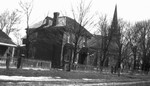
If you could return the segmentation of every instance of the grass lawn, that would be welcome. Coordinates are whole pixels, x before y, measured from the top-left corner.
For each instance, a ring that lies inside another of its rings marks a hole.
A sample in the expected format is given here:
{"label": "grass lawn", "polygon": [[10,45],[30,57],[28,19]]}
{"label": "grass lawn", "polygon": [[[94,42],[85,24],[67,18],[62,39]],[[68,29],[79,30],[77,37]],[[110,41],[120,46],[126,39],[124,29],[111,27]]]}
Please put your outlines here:
{"label": "grass lawn", "polygon": [[[0,75],[13,76],[17,76],[34,77],[51,77],[55,79],[57,77],[59,77],[61,79],[65,79],[70,80],[69,82],[65,81],[57,82],[27,82],[27,84],[35,84],[33,85],[37,84],[37,86],[40,86],[42,83],[43,85],[46,84],[55,84],[60,85],[65,84],[62,86],[66,86],[68,84],[89,84],[108,83],[108,86],[149,86],[149,82],[147,83],[144,82],[144,83],[141,81],[146,81],[150,80],[150,76],[148,75],[138,75],[132,74],[134,75],[126,74],[122,74],[122,75],[118,77],[119,76],[115,74],[105,73],[101,73],[97,71],[98,72],[86,71],[71,71],[69,72],[56,69],[45,70],[41,70],[25,69],[21,69],[11,68],[8,70],[4,68],[0,68]],[[10,83],[0,82],[5,85]],[[16,84],[15,83],[11,83],[14,84],[10,86],[16,86]],[[114,82],[120,85],[113,85]],[[31,85],[20,85],[23,86],[33,86]],[[120,83],[129,83],[127,84],[119,84]],[[104,86],[102,85],[94,85],[97,86]],[[18,83],[19,83],[17,80],[17,85],[19,86]],[[133,83],[135,82],[141,82],[139,83]],[[39,83],[40,85],[38,85]],[[92,84],[91,86],[93,86]]]}
{"label": "grass lawn", "polygon": [[148,75],[138,75],[122,74],[122,75],[118,77],[118,75],[114,74],[107,73],[93,72],[89,71],[91,72],[79,71],[73,71],[69,72],[55,69],[45,70],[41,70],[25,69],[19,69],[11,68],[8,70],[4,68],[0,68],[0,75],[15,76],[24,76],[28,77],[30,76],[37,77],[41,76],[52,77],[60,77],[64,79],[85,79],[83,78],[92,79],[104,79],[110,81],[125,81],[140,80],[149,80],[150,78],[150,76]]}

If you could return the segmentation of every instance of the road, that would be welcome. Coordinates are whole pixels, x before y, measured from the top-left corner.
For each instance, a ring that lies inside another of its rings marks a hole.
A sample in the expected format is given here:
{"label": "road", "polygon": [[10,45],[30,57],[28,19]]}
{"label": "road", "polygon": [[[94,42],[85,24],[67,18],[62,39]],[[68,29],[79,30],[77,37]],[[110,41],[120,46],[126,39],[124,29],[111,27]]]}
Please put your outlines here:
{"label": "road", "polygon": [[106,82],[102,80],[103,81],[95,81],[97,80],[93,81],[94,80],[90,81],[90,80],[85,81],[77,79],[72,79],[74,80],[64,81],[0,81],[0,86],[148,86],[150,85],[150,81],[141,81],[125,82]]}

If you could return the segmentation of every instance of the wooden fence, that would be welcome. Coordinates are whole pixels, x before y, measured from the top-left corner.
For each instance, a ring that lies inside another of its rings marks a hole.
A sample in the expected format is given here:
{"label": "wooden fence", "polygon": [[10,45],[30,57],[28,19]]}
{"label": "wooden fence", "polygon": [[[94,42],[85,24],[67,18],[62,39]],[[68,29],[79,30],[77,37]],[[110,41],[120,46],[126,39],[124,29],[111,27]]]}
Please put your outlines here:
{"label": "wooden fence", "polygon": [[[27,59],[23,58],[22,61],[22,67],[37,68],[42,68],[51,69],[51,63],[52,65],[51,61],[46,61],[31,59]],[[96,71],[97,69],[97,67],[90,65],[86,65],[76,64],[75,66],[74,64],[75,70],[90,71]],[[13,58],[11,62],[10,66],[14,66],[17,67],[17,58]],[[0,63],[1,66],[5,66],[6,62],[5,63],[6,59],[7,58],[1,58]]]}
{"label": "wooden fence", "polygon": [[[51,67],[51,62],[49,61],[36,60],[32,59],[22,59],[22,65],[23,67],[27,67],[40,68],[45,68],[50,69]],[[17,59],[15,57],[13,60],[14,65],[16,66],[17,64]]]}

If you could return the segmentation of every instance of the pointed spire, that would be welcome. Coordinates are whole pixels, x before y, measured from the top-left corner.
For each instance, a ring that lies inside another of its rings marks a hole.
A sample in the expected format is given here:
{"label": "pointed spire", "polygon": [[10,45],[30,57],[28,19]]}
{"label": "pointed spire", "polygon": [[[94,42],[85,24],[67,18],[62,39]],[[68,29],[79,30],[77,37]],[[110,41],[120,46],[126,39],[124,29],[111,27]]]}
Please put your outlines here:
{"label": "pointed spire", "polygon": [[117,6],[116,4],[115,9],[112,22],[111,27],[113,30],[117,30],[118,28],[118,24],[117,11]]}
{"label": "pointed spire", "polygon": [[118,36],[120,40],[120,34],[121,36],[120,31],[118,23],[117,12],[117,6],[116,4],[115,9],[112,22],[111,24],[110,35],[114,37],[114,39],[118,39]]}

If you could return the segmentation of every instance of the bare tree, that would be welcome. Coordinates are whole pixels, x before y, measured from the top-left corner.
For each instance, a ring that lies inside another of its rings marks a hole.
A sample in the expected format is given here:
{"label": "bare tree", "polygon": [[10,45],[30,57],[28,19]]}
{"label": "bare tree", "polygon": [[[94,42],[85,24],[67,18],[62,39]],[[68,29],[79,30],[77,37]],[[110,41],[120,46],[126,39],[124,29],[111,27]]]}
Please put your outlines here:
{"label": "bare tree", "polygon": [[[139,61],[139,57],[138,59],[139,55],[138,57],[139,50],[138,46],[139,48],[138,37],[139,39],[137,32],[138,34],[138,31],[135,26],[136,25],[132,26],[131,26],[127,33],[127,36],[129,44],[130,47],[128,48],[132,51],[128,53],[130,53],[130,56],[129,57],[133,56],[133,68],[132,69],[133,71],[136,70],[137,66],[137,62],[139,64],[137,61],[137,58]],[[132,61],[130,64],[131,66]]]}
{"label": "bare tree", "polygon": [[137,35],[136,34],[138,43],[138,49],[139,47],[141,52],[142,58],[142,70],[147,73],[148,73],[149,69],[150,62],[149,61],[150,57],[149,59],[150,51],[150,28],[149,30],[150,26],[150,21],[139,21],[141,22],[137,22],[135,25],[135,29],[136,27],[135,31]]}
{"label": "bare tree", "polygon": [[3,31],[8,35],[12,32],[16,30],[18,29],[14,27],[16,26],[14,25],[16,25],[20,23],[21,16],[19,15],[20,11],[16,10],[15,10],[11,12],[10,12],[6,10],[6,11],[3,12],[0,16],[0,26],[1,30],[5,30]]}
{"label": "bare tree", "polygon": [[89,37],[88,36],[85,29],[83,29],[84,27],[89,26],[93,24],[92,18],[94,17],[92,15],[91,17],[88,15],[91,7],[91,2],[86,6],[85,2],[82,0],[81,1],[79,4],[79,6],[77,6],[77,11],[72,5],[72,12],[74,20],[73,26],[71,30],[70,28],[70,33],[73,33],[75,37],[74,40],[74,47],[75,45],[74,52],[73,63],[74,63],[77,55],[78,49],[79,51],[78,44],[83,36],[85,37]]}
{"label": "bare tree", "polygon": [[[99,63],[101,63],[99,65],[102,72],[103,68],[104,67],[106,62],[108,58],[107,59],[108,55],[107,57],[108,53],[108,49],[111,41],[112,36],[108,34],[109,32],[110,26],[108,25],[107,16],[106,15],[104,16],[99,17],[98,28],[99,29],[95,32],[100,33],[101,37],[101,40],[100,38],[96,39],[99,46],[98,49],[99,53],[101,53],[99,57],[100,58],[99,61],[100,59]],[[102,42],[99,42],[100,41]]]}
{"label": "bare tree", "polygon": [[24,2],[20,1],[19,4],[20,6],[23,10],[26,16],[27,27],[26,30],[27,37],[26,40],[27,38],[26,45],[26,55],[28,59],[29,57],[28,53],[29,55],[29,43],[30,45],[29,38],[29,23],[30,15],[32,11],[33,7],[33,0],[29,2]]}
{"label": "bare tree", "polygon": [[9,14],[9,13],[10,12],[6,11],[2,13],[0,17],[1,30],[3,30],[7,24],[8,19],[7,21]]}
{"label": "bare tree", "polygon": [[125,57],[123,59],[123,55],[124,57],[127,53],[128,46],[128,42],[129,44],[127,36],[127,32],[130,28],[130,24],[122,20],[119,20],[118,23],[118,28],[120,29],[117,40],[116,39],[117,48],[116,48],[118,52],[116,53],[118,53],[118,57],[116,65],[116,70],[118,70],[118,75],[120,75],[121,64],[123,61]]}
{"label": "bare tree", "polygon": [[21,35],[19,31],[21,30],[16,30],[15,32],[14,30],[14,35],[17,41],[16,43],[17,45],[21,45]]}

